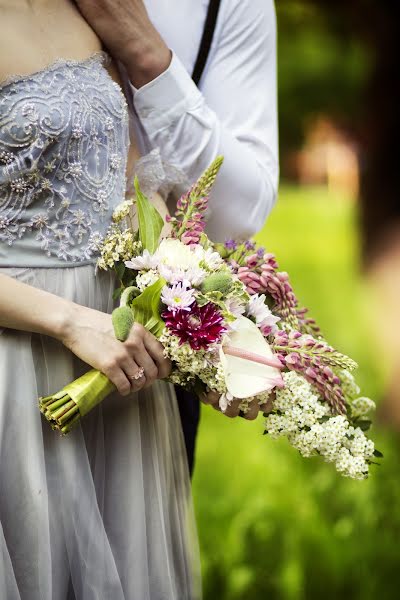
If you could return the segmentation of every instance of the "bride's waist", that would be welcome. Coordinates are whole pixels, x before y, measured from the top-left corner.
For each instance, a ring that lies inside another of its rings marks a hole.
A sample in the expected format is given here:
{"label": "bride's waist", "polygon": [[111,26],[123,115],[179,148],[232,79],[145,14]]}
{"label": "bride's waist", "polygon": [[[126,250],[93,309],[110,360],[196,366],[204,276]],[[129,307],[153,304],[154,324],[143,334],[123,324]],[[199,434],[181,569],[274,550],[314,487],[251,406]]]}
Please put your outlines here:
{"label": "bride's waist", "polygon": [[87,256],[78,251],[74,255],[70,254],[67,256],[60,253],[57,254],[46,250],[38,241],[31,237],[25,237],[16,241],[12,245],[7,243],[0,239],[0,268],[10,268],[14,267],[23,268],[65,268],[69,267],[90,265],[95,266],[97,259],[97,255]]}
{"label": "bride's waist", "polygon": [[78,304],[106,312],[111,312],[113,308],[113,295],[116,285],[114,272],[96,271],[93,264],[86,265],[55,267],[31,267],[26,265],[5,267],[0,264],[0,273],[11,277],[28,285],[44,290]]}

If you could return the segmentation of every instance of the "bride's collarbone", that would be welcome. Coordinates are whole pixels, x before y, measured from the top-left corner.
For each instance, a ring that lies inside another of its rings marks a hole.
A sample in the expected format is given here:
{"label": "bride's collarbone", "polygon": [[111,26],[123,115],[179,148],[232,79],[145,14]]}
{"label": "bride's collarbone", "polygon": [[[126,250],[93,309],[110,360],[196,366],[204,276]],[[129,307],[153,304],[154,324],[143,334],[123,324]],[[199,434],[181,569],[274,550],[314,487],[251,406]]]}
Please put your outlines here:
{"label": "bride's collarbone", "polygon": [[57,10],[50,9],[47,13],[44,7],[42,13],[33,14],[30,10],[8,10],[0,0],[0,83],[16,75],[28,75],[41,70],[52,64],[59,59],[84,60],[102,49],[100,41],[96,35],[76,9],[68,0],[61,0],[56,2]]}

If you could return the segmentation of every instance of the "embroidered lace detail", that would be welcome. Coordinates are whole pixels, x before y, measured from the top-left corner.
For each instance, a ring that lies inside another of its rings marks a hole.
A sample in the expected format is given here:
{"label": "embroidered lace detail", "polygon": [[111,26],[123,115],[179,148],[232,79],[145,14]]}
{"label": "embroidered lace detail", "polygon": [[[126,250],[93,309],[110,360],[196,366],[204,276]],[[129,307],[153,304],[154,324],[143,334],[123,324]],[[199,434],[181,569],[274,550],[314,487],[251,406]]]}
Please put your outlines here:
{"label": "embroidered lace detail", "polygon": [[161,156],[159,148],[155,148],[148,154],[137,160],[134,166],[134,177],[129,177],[128,186],[128,192],[134,194],[134,188],[133,183],[135,174],[138,177],[142,191],[148,195],[157,192],[161,194],[166,199],[171,191],[177,186],[188,189],[190,185],[189,181],[185,173],[178,167],[170,163],[164,161]]}
{"label": "embroidered lace detail", "polygon": [[42,68],[29,74],[13,74],[0,81],[0,91],[11,84],[23,81],[30,81],[45,72],[50,72],[65,66],[75,66],[92,63],[100,62],[105,64],[110,62],[110,56],[104,51],[98,51],[91,54],[87,59],[75,59],[59,58]]}
{"label": "embroidered lace detail", "polygon": [[103,64],[107,54],[99,53],[83,61],[59,60],[48,67],[31,75],[15,76],[0,85],[0,241],[12,246],[17,240],[30,246],[39,244],[45,254],[69,262],[86,261],[95,257],[99,243],[103,237],[111,220],[113,209],[125,197],[126,177],[125,171],[128,147],[128,118],[126,102],[120,87],[112,79]]}
{"label": "embroidered lace detail", "polygon": [[166,199],[171,191],[177,186],[179,186],[187,189],[190,185],[186,175],[180,168],[170,163],[164,161],[161,157],[159,148],[156,148],[135,162],[133,176],[128,179],[128,192],[134,194],[134,179],[137,174],[142,191],[148,195],[158,192]]}

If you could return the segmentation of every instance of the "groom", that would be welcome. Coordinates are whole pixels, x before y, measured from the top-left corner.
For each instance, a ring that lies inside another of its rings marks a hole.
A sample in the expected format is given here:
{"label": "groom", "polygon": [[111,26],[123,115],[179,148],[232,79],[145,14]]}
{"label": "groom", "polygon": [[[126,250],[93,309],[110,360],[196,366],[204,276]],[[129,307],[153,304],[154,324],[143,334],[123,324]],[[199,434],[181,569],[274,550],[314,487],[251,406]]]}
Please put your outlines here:
{"label": "groom", "polygon": [[[278,179],[276,80],[276,26],[273,0],[76,0],[78,7],[114,57],[122,63],[130,81],[142,154],[158,147],[165,161],[179,166],[191,181],[195,181],[217,155],[224,155],[225,161],[211,196],[207,232],[212,239],[219,241],[235,238],[248,238],[261,228],[275,201]],[[177,390],[190,468],[193,467],[194,448],[199,416],[199,401]],[[231,417],[239,415],[238,402],[227,408],[226,414]],[[218,408],[218,397],[212,393],[204,400]],[[257,414],[257,408],[246,417],[254,418]]]}

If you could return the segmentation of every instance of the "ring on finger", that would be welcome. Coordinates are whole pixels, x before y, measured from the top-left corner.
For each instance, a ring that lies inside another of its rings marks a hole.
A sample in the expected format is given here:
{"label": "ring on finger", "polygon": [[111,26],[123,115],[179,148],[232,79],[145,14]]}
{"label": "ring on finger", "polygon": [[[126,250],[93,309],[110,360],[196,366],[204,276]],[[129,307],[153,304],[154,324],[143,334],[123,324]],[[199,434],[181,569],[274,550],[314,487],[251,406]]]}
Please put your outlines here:
{"label": "ring on finger", "polygon": [[132,380],[137,381],[143,377],[144,375],[144,368],[142,367],[140,367],[136,373],[129,378]]}

